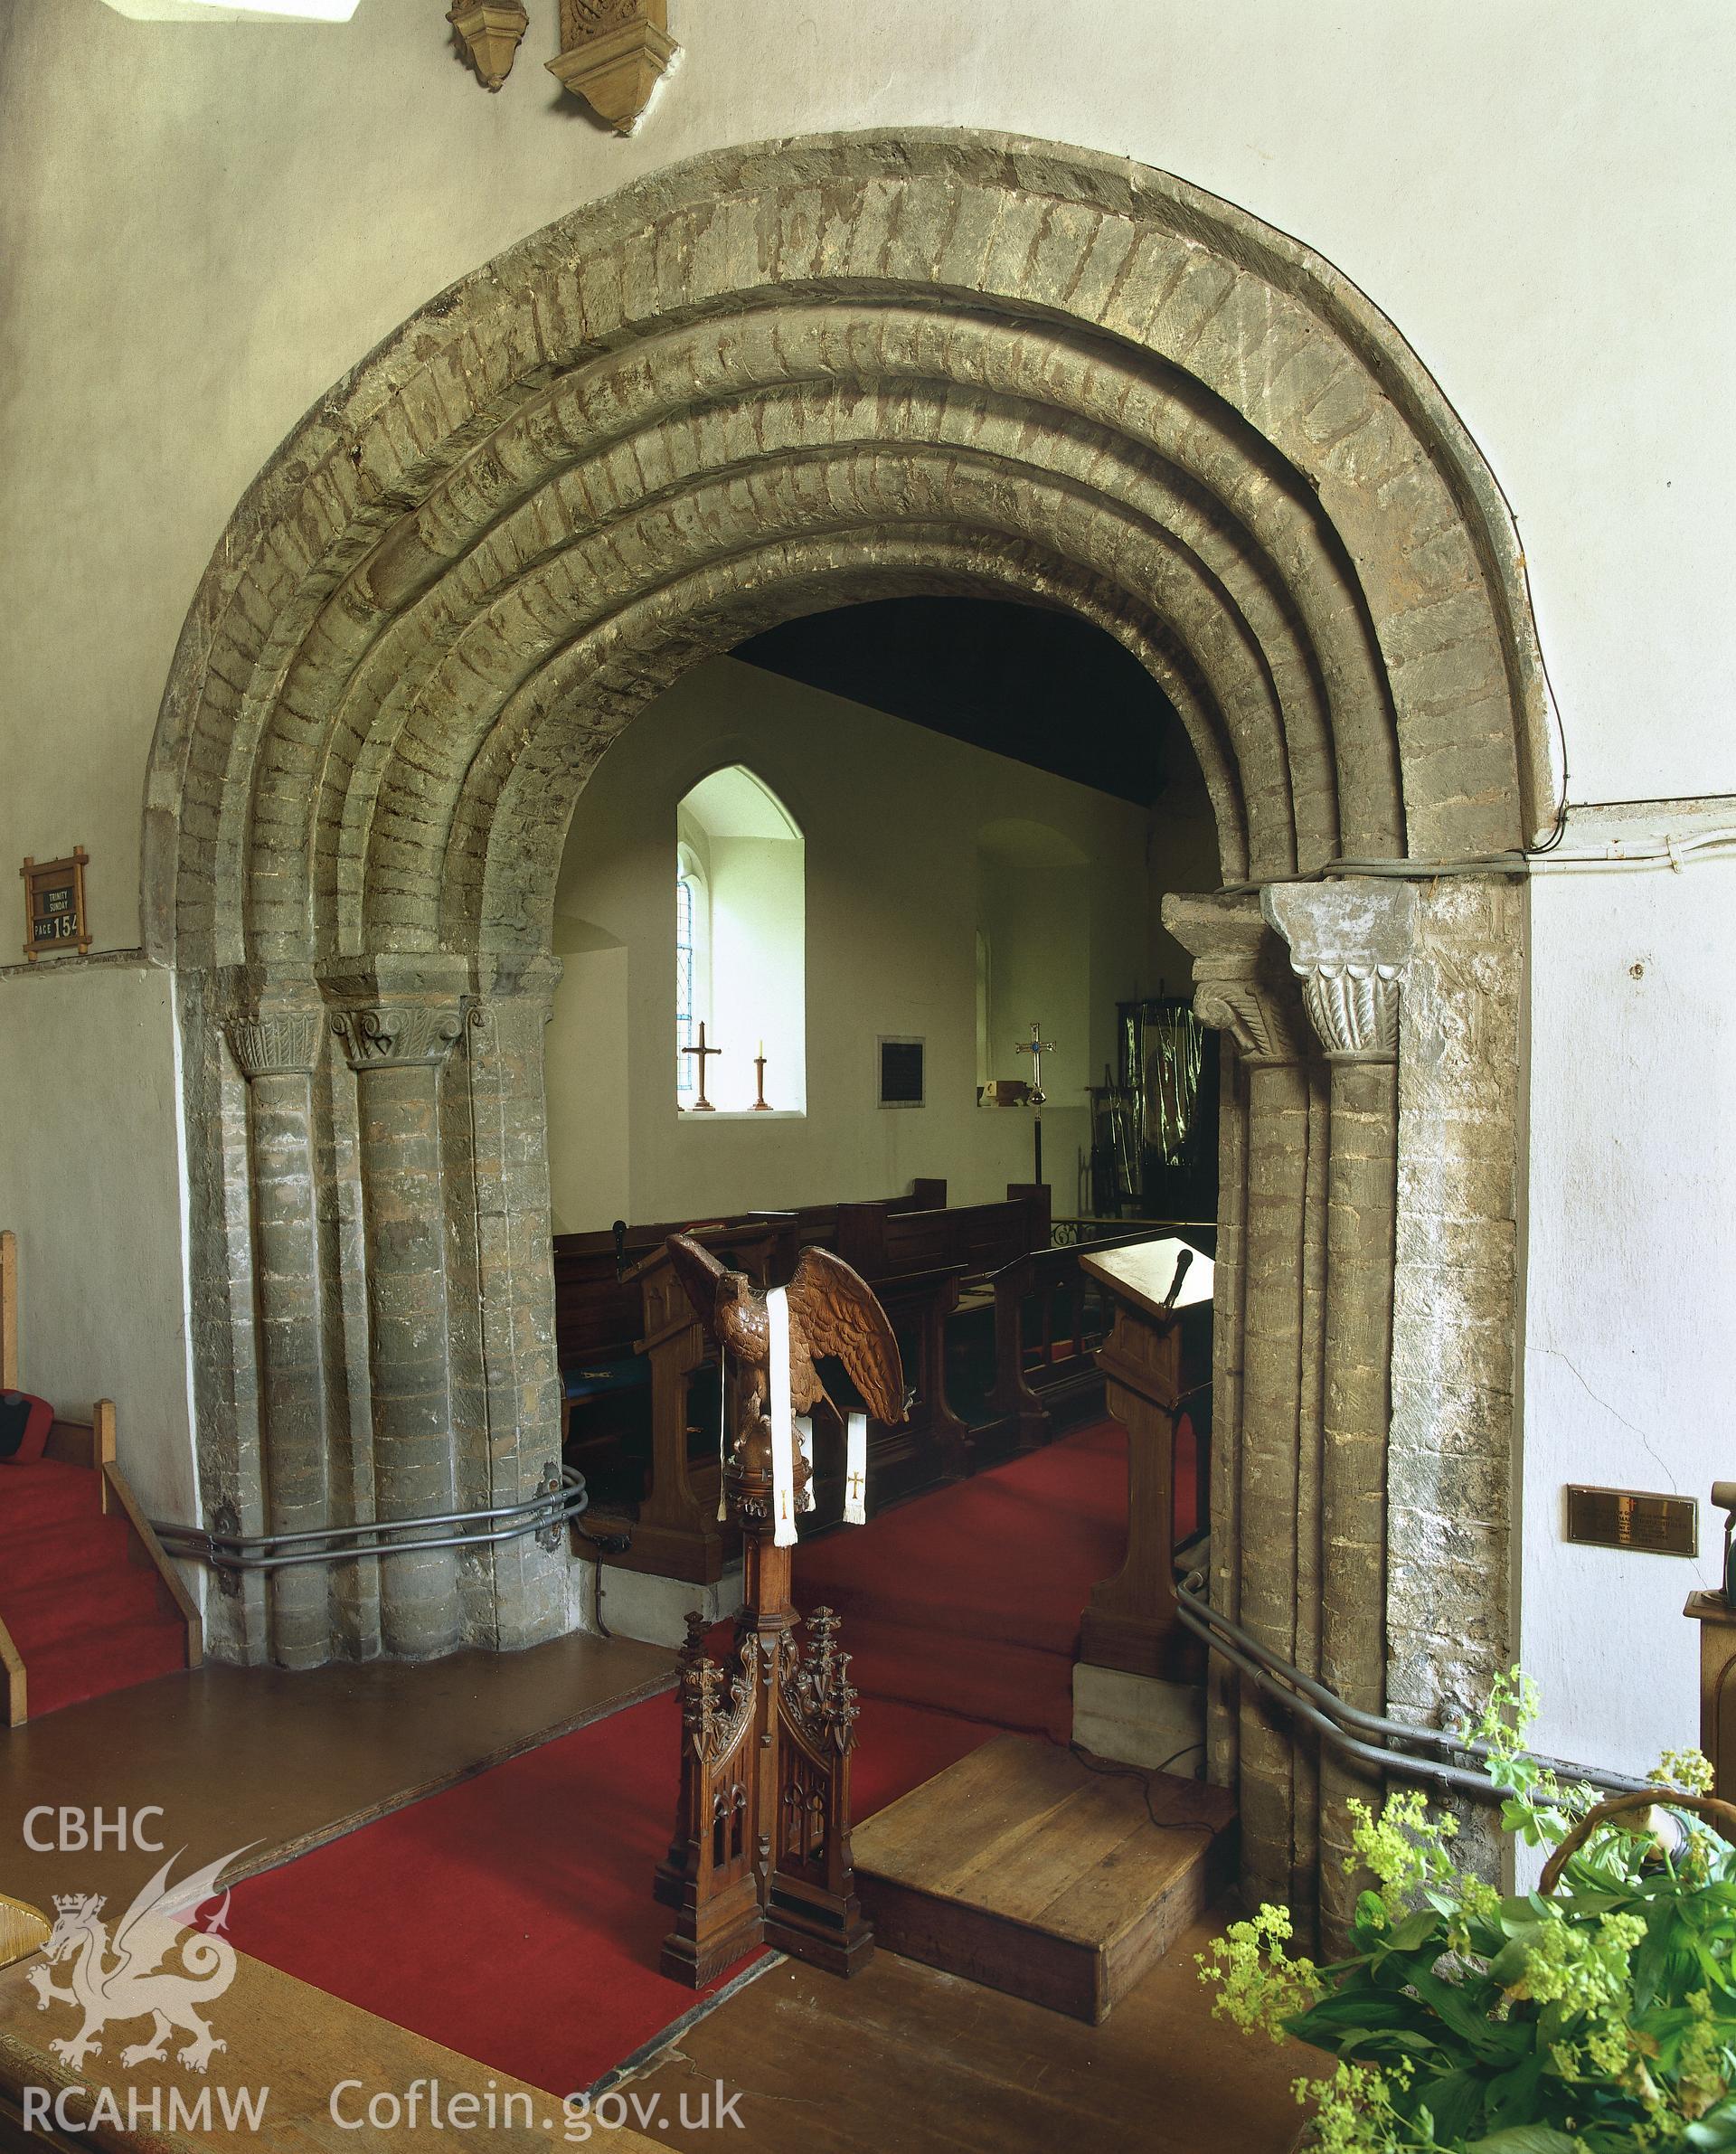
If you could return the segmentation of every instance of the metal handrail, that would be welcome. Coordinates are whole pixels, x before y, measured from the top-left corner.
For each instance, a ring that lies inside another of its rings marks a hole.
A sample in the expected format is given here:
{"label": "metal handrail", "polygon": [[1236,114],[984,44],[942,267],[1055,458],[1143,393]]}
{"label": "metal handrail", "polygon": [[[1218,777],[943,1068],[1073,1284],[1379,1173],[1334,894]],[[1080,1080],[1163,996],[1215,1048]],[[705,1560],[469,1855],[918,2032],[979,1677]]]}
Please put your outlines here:
{"label": "metal handrail", "polygon": [[[215,1532],[171,1521],[150,1521],[166,1554],[230,1572],[264,1571],[312,1563],[331,1563],[448,1547],[483,1546],[530,1533],[554,1533],[586,1511],[590,1498],[583,1475],[571,1466],[562,1468],[562,1486],[513,1505],[272,1535],[250,1535]],[[481,1524],[496,1520],[509,1521],[493,1530],[430,1535],[422,1529]],[[420,1536],[378,1541],[382,1535]],[[301,1545],[312,1542],[334,1544],[318,1547]]]}
{"label": "metal handrail", "polygon": [[[1449,1761],[1455,1758],[1487,1758],[1495,1753],[1487,1743],[1363,1712],[1271,1651],[1196,1595],[1203,1574],[1194,1571],[1176,1589],[1177,1616],[1185,1627],[1285,1708],[1299,1715],[1333,1747],[1382,1771],[1429,1781],[1485,1801],[1503,1801],[1505,1793],[1486,1775]],[[1583,1781],[1621,1792],[1661,1792],[1651,1782],[1527,1751],[1531,1762],[1567,1781]],[[1350,1728],[1435,1753],[1425,1757],[1360,1739]]]}

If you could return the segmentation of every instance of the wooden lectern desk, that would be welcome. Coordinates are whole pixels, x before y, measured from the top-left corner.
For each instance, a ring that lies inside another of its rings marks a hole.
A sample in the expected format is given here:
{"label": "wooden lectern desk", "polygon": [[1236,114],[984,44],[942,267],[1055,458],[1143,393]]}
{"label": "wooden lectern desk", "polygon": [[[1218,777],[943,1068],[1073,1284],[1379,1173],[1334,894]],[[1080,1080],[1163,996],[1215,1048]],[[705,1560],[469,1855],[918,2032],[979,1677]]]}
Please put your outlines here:
{"label": "wooden lectern desk", "polygon": [[1701,1704],[1700,1748],[1714,1769],[1714,1792],[1724,1800],[1736,1802],[1736,1617],[1721,1592],[1702,1590],[1689,1595],[1684,1612],[1701,1625]]}
{"label": "wooden lectern desk", "polygon": [[[1107,1379],[1109,1410],[1127,1430],[1129,1485],[1127,1557],[1120,1573],[1097,1584],[1081,1620],[1081,1662],[1175,1683],[1198,1682],[1203,1676],[1203,1649],[1177,1620],[1174,1583],[1174,1458],[1176,1424],[1189,1398],[1203,1392],[1211,1381],[1211,1318],[1214,1269],[1212,1260],[1175,1237],[1080,1254],[1080,1266],[1109,1296],[1114,1310],[1114,1328],[1095,1356]],[[1185,1250],[1192,1261],[1171,1304],[1178,1261]]]}

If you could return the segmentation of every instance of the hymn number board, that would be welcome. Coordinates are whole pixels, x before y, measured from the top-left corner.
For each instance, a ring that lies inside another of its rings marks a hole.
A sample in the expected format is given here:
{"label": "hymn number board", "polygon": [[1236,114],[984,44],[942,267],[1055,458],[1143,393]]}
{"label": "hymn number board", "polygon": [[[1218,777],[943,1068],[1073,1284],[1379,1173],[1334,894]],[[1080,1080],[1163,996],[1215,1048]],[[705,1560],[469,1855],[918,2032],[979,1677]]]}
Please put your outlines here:
{"label": "hymn number board", "polygon": [[27,926],[24,954],[32,963],[42,955],[85,954],[91,941],[86,918],[84,873],[89,855],[80,846],[69,858],[41,864],[27,856],[20,874],[24,881]]}

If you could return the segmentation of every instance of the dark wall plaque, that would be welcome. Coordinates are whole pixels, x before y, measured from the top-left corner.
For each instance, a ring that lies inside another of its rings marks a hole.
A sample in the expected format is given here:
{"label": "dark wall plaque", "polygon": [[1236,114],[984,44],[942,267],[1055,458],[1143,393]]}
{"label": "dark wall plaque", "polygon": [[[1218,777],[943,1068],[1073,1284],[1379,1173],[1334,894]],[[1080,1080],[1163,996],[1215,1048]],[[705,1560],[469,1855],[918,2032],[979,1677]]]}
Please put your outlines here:
{"label": "dark wall plaque", "polygon": [[925,1042],[920,1038],[882,1037],[879,1041],[879,1103],[883,1107],[920,1107],[925,1103]]}

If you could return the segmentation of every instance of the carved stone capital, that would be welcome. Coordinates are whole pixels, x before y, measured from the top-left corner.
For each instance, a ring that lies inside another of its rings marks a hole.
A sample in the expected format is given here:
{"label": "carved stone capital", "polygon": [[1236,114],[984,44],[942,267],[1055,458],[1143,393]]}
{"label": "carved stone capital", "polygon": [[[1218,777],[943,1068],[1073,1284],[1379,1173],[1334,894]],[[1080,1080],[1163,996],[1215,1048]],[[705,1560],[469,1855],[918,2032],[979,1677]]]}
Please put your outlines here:
{"label": "carved stone capital", "polygon": [[318,1063],[325,1034],[324,1010],[311,981],[274,982],[255,967],[225,968],[218,984],[224,1011],[220,1022],[238,1068],[248,1082],[273,1075],[311,1075]]}
{"label": "carved stone capital", "polygon": [[469,961],[440,956],[411,954],[403,958],[388,954],[331,964],[321,968],[320,984],[330,1008],[330,1028],[356,1072],[415,1067],[439,1068],[462,1034],[471,1003]]}
{"label": "carved stone capital", "polygon": [[1230,1034],[1244,1060],[1256,1065],[1282,1065],[1306,1059],[1311,1047],[1297,991],[1283,960],[1282,947],[1269,930],[1257,905],[1250,901],[1173,894],[1164,901],[1165,927],[1194,957],[1194,1009],[1203,1024]]}
{"label": "carved stone capital", "polygon": [[373,1004],[337,1010],[331,1018],[331,1029],[342,1044],[352,1069],[359,1072],[420,1066],[437,1068],[442,1065],[463,1031],[464,1011],[461,1005]]}
{"label": "carved stone capital", "polygon": [[264,1014],[253,1018],[231,1018],[225,1023],[225,1033],[240,1072],[250,1082],[267,1076],[284,1074],[311,1075],[317,1064],[324,1029],[318,1012]]}
{"label": "carved stone capital", "polygon": [[1307,1012],[1330,1061],[1392,1062],[1397,1056],[1400,993],[1415,944],[1419,897],[1411,883],[1348,877],[1334,882],[1269,885],[1261,893],[1262,913],[1288,946],[1290,968],[1301,981]]}

